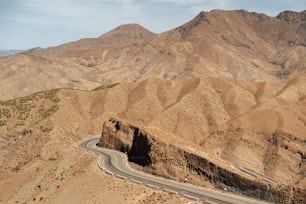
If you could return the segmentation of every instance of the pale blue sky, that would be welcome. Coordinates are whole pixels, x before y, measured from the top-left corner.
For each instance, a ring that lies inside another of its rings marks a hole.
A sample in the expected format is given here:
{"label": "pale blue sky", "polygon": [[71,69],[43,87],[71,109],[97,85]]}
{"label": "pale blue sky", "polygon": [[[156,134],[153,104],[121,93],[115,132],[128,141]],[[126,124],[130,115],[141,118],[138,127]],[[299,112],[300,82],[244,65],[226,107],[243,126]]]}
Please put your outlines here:
{"label": "pale blue sky", "polygon": [[96,37],[110,30],[119,25],[129,23],[137,23],[142,25],[153,32],[158,33],[171,29],[184,23],[196,16],[201,10],[208,11],[214,9],[224,9],[228,10],[237,9],[244,9],[264,13],[271,16],[276,16],[280,11],[287,10],[301,11],[306,9],[306,0],[0,0],[0,50],[9,49],[27,49],[35,47],[44,47],[53,46],[87,37]]}

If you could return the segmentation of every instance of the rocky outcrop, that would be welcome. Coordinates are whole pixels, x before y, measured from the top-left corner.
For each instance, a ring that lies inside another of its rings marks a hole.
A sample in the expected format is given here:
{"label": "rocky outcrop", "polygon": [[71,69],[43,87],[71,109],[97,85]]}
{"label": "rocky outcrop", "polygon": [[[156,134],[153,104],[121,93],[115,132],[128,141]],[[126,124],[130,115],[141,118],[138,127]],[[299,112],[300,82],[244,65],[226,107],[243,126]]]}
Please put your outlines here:
{"label": "rocky outcrop", "polygon": [[105,123],[104,122],[102,135],[98,145],[109,148],[119,150],[128,154],[129,161],[131,161],[143,166],[151,165],[152,164],[150,152],[151,152],[151,146],[152,142],[150,138],[146,132],[133,125],[125,123],[121,121],[111,119]]}
{"label": "rocky outcrop", "polygon": [[277,15],[277,18],[283,21],[290,22],[301,22],[306,21],[306,10],[302,11],[303,12],[299,12],[291,11],[287,10],[282,12]]}
{"label": "rocky outcrop", "polygon": [[149,171],[154,174],[178,180],[182,180],[187,177],[185,175],[195,174],[204,180],[207,180],[216,185],[223,185],[228,187],[234,191],[257,198],[277,203],[303,203],[306,199],[306,190],[304,189],[294,188],[286,186],[267,183],[260,180],[250,179],[221,166],[213,162],[206,158],[180,148],[173,144],[167,144],[143,129],[129,123],[115,119],[111,119],[104,123],[101,137],[98,146],[110,148],[122,151],[127,153],[129,160],[145,167]]}

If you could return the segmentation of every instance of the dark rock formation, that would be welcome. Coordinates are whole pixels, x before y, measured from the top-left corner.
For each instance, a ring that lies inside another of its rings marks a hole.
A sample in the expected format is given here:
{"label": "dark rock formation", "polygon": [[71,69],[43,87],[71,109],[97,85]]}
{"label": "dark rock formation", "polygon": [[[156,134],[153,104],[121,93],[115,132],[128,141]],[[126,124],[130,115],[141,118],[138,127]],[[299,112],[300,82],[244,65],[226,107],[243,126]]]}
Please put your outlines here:
{"label": "dark rock formation", "polygon": [[293,21],[294,22],[301,22],[306,21],[306,10],[305,10],[301,12],[289,11],[284,11],[278,14],[277,17],[279,19],[283,21],[289,22]]}
{"label": "dark rock formation", "polygon": [[126,152],[128,156],[129,161],[136,163],[143,166],[151,165],[151,159],[149,155],[151,147],[151,142],[147,136],[147,133],[132,125],[124,123],[114,119],[110,119],[108,122],[103,125],[103,130],[101,138],[97,146],[101,146],[118,150],[122,152]]}

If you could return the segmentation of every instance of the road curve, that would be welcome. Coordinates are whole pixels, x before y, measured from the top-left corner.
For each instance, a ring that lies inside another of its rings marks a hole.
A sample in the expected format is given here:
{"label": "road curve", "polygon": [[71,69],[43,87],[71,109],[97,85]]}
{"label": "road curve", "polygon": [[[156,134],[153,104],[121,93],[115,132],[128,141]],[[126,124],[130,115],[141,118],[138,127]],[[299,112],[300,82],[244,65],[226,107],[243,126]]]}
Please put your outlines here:
{"label": "road curve", "polygon": [[200,201],[203,201],[214,204],[251,204],[266,203],[266,202],[236,195],[227,193],[223,193],[185,183],[181,183],[176,181],[155,176],[138,171],[135,170],[129,167],[126,155],[123,153],[117,151],[99,147],[96,146],[99,140],[99,136],[89,138],[74,146],[75,147],[101,156],[99,163],[99,167],[103,170],[112,175],[151,187],[160,189],[164,191],[175,193],[180,195]]}

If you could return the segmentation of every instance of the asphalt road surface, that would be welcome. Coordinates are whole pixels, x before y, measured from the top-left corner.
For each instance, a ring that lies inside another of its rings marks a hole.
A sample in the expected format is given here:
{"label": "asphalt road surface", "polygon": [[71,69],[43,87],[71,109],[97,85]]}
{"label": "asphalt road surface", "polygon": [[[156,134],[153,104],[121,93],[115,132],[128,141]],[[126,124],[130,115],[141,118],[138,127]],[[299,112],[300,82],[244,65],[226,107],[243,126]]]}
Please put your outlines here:
{"label": "asphalt road surface", "polygon": [[246,197],[236,195],[225,192],[220,192],[193,185],[186,183],[181,183],[176,181],[155,176],[150,174],[146,174],[142,172],[135,170],[129,167],[126,154],[117,151],[99,147],[96,146],[99,140],[99,137],[94,137],[87,139],[75,146],[88,152],[94,153],[102,157],[99,162],[99,167],[103,170],[112,175],[151,187],[159,189],[165,191],[175,193],[179,195],[197,200],[214,204],[244,204],[267,203],[266,202]]}

